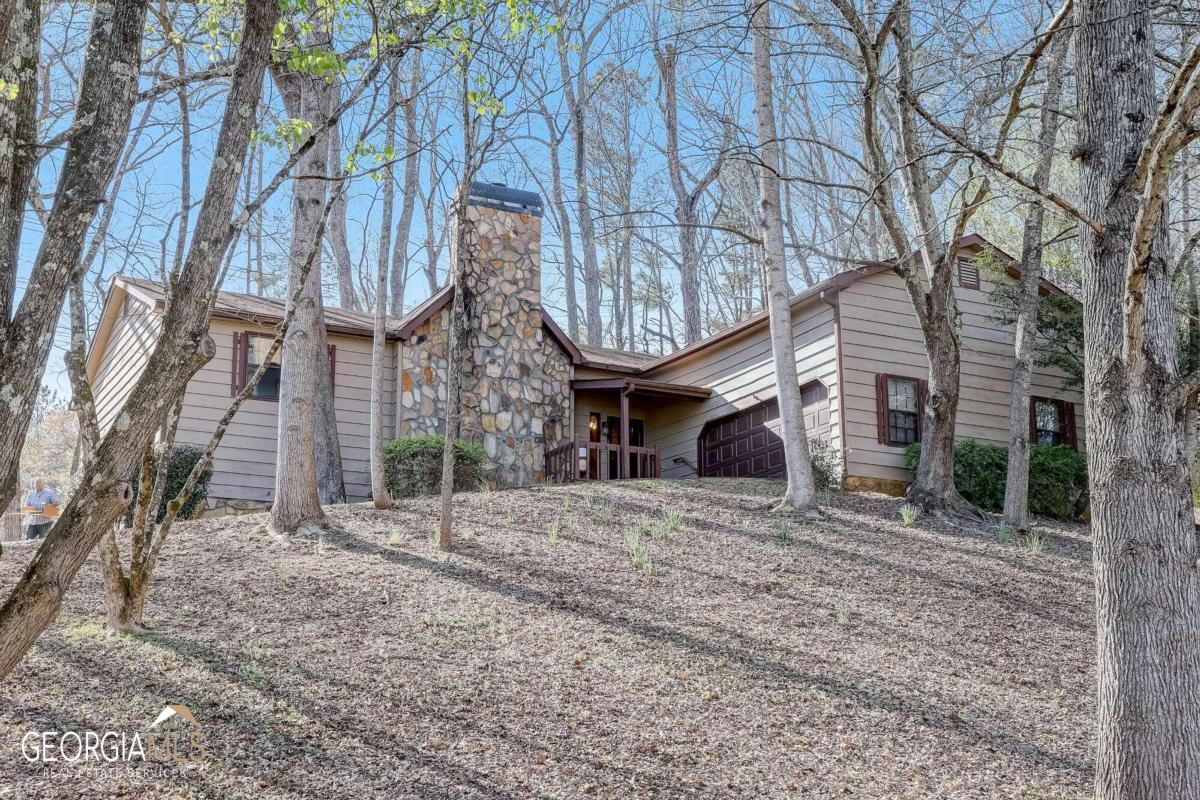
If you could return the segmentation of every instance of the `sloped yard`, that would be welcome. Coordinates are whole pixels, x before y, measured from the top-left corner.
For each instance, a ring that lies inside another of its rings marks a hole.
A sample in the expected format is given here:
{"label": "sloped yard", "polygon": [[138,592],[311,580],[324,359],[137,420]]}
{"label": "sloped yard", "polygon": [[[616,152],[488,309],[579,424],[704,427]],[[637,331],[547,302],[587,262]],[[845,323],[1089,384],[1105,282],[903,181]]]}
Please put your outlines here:
{"label": "sloped yard", "polygon": [[[446,559],[433,548],[434,501],[411,502],[390,513],[355,505],[332,511],[346,532],[281,550],[250,534],[260,517],[182,524],[164,556],[147,613],[154,635],[111,639],[102,632],[99,569],[94,556],[72,588],[62,616],[0,693],[0,797],[503,798],[845,798],[1085,798],[1091,793],[1094,667],[1090,552],[1084,527],[1048,527],[1044,553],[997,542],[991,531],[921,522],[905,528],[893,499],[848,495],[838,499],[823,522],[783,526],[763,508],[778,486],[756,481],[642,482],[461,495],[458,553]],[[205,734],[207,763],[187,769],[33,767],[21,758],[21,738],[29,729],[145,729],[166,702],[187,705]],[[634,569],[624,536],[640,528],[654,575]],[[0,559],[0,589],[12,585],[29,555],[11,548]]]}

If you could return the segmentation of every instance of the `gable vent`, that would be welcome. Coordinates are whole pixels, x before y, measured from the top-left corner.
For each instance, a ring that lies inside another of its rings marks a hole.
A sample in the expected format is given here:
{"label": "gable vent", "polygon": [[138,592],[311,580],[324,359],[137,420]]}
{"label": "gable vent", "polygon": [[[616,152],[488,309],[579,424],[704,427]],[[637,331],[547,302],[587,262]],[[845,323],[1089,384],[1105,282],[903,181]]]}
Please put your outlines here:
{"label": "gable vent", "polygon": [[958,262],[958,273],[960,286],[965,289],[971,289],[976,290],[980,289],[980,275],[978,266],[969,258],[960,258]]}

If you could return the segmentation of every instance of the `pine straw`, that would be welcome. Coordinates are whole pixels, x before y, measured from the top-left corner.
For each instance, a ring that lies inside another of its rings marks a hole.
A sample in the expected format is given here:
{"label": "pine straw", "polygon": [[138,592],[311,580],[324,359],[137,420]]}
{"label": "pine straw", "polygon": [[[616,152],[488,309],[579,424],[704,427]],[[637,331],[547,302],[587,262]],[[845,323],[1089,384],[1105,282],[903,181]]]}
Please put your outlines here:
{"label": "pine straw", "polygon": [[[360,504],[331,511],[344,532],[279,548],[251,533],[261,516],[181,523],[165,550],[146,615],[155,635],[111,638],[101,632],[99,568],[94,556],[72,587],[60,618],[0,693],[0,797],[519,798],[529,797],[904,798],[1088,797],[1092,771],[1094,647],[1089,546],[1082,526],[1045,526],[1047,549],[1036,557],[1018,544],[999,545],[990,528],[921,521],[904,528],[896,499],[850,494],[834,501],[824,520],[783,526],[762,506],[782,487],[762,481],[638,482],[461,495],[457,500],[459,551],[449,559],[432,548],[435,500],[410,501],[387,513]],[[21,760],[19,739],[29,729],[143,730],[166,702],[187,704],[204,730],[210,763],[191,770],[64,769],[48,777]],[[624,536],[640,517],[656,573],[648,577],[632,568]],[[0,562],[0,583],[11,586],[30,555],[9,551]],[[667,538],[654,522],[670,507],[682,515],[682,528]]]}

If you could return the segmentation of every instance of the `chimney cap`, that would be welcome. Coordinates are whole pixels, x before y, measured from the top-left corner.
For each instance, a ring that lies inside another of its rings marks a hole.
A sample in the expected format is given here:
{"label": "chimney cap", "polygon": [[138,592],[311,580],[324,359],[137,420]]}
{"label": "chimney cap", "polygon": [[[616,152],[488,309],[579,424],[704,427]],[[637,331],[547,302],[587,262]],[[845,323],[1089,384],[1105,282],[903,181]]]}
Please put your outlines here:
{"label": "chimney cap", "polygon": [[539,217],[543,215],[543,201],[536,192],[512,188],[500,183],[473,181],[467,201],[469,205],[483,206],[511,212],[525,214]]}

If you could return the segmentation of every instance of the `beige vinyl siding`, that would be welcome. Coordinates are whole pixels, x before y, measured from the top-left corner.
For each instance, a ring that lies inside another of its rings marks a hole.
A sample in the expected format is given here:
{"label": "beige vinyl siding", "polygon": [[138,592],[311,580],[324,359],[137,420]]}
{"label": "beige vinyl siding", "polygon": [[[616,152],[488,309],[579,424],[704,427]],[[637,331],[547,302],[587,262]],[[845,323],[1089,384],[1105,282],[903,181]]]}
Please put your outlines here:
{"label": "beige vinyl siding", "polygon": [[[706,422],[750,407],[777,396],[768,327],[764,324],[674,363],[670,363],[645,375],[648,379],[674,382],[711,388],[714,394],[705,401],[679,401],[658,404],[647,419],[647,443],[659,445],[663,477],[688,477],[696,475],[698,438]],[[830,406],[831,438],[834,447],[840,446],[835,313],[831,306],[818,299],[792,311],[792,326],[799,380],[802,385],[817,379],[827,387]]]}
{"label": "beige vinyl siding", "polygon": [[[839,294],[842,334],[847,474],[854,476],[906,481],[912,477],[903,467],[903,449],[878,443],[876,425],[875,374],[882,373],[926,379],[929,366],[919,327],[901,278],[890,271],[860,279]],[[1011,326],[1002,326],[994,317],[996,310],[987,296],[993,284],[982,274],[980,290],[965,289],[955,286],[962,318],[962,357],[959,408],[956,429],[957,436],[1007,446],[1013,348]],[[1065,391],[1060,371],[1037,367],[1032,382],[1032,395],[1069,400],[1075,403],[1078,437],[1081,449],[1085,441],[1083,406],[1079,391]]]}
{"label": "beige vinyl siding", "polygon": [[101,434],[109,430],[140,376],[153,350],[161,324],[160,318],[154,314],[150,306],[131,296],[125,295],[119,314],[114,323],[93,382],[93,392]]}
{"label": "beige vinyl siding", "polygon": [[[273,498],[278,422],[277,402],[250,398],[243,404],[216,452],[209,494],[214,498],[269,501]],[[328,341],[335,346],[335,407],[347,495],[352,501],[368,498],[370,363],[370,339],[331,335]],[[198,372],[188,386],[177,440],[200,445],[206,444],[231,399],[233,333],[256,329],[241,322],[214,319],[210,331],[216,344],[216,356]],[[390,343],[386,353],[384,383],[385,432],[392,430],[395,404],[395,345]],[[267,329],[256,331],[270,335]]]}

